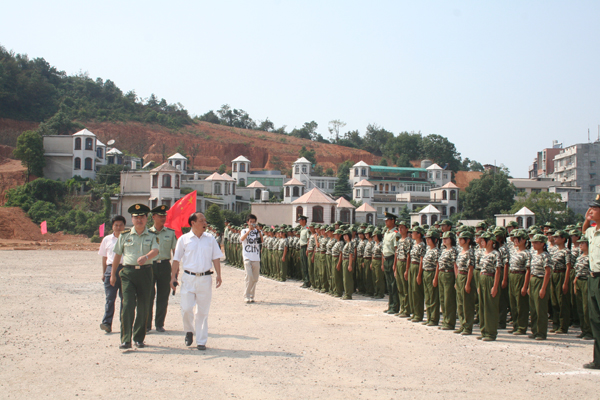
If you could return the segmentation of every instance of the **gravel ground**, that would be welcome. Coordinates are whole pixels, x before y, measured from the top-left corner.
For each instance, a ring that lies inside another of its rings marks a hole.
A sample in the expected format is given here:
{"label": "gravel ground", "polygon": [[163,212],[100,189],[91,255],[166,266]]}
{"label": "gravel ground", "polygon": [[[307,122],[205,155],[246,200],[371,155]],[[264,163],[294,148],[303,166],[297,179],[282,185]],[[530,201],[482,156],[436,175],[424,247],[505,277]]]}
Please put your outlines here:
{"label": "gravel ground", "polygon": [[[386,399],[403,398],[516,398],[528,396],[579,399],[598,398],[598,372],[582,370],[582,364],[591,360],[592,342],[576,339],[577,330],[562,336],[550,335],[546,342],[538,342],[501,332],[496,342],[484,342],[432,328],[383,314],[387,301],[366,299],[356,296],[354,301],[344,301],[303,289],[294,281],[282,283],[261,278],[257,290],[257,303],[247,305],[243,301],[243,271],[223,266],[223,286],[213,291],[207,352],[185,347],[179,305],[179,294],[171,298],[164,334],[152,331],[146,338],[147,347],[124,352],[118,349],[119,333],[104,334],[99,328],[105,302],[98,256],[92,251],[2,251],[0,263],[0,333],[0,397],[5,398],[131,398],[261,399],[270,398]],[[119,330],[116,320],[112,328]]]}

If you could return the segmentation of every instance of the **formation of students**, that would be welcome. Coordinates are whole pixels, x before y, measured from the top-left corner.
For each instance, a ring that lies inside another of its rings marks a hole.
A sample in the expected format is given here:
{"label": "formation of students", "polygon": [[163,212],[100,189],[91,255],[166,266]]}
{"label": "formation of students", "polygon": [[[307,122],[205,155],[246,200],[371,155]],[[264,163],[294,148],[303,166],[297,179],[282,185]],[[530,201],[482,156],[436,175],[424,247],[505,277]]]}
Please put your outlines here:
{"label": "formation of students", "polygon": [[[345,225],[338,221],[333,225],[308,223],[306,216],[300,216],[296,227],[286,226],[266,227],[260,224],[264,239],[261,245],[261,275],[282,281],[288,278],[303,280],[303,287],[350,301],[355,293],[378,299],[388,294],[388,307],[384,312],[458,334],[472,335],[474,324],[479,324],[481,335],[477,338],[486,341],[495,341],[499,329],[506,329],[508,318],[513,322],[509,334],[526,335],[529,329],[531,339],[545,340],[548,332],[563,334],[572,326],[581,326],[580,339],[592,340],[587,300],[587,280],[590,273],[587,238],[582,237],[580,225],[555,230],[551,223],[523,230],[514,221],[506,227],[487,227],[483,221],[475,227],[459,226],[454,228],[448,219],[431,227],[399,221],[395,215],[386,213],[386,226],[381,228],[367,224]],[[240,235],[242,228],[227,223],[223,238],[227,263],[243,269]]]}

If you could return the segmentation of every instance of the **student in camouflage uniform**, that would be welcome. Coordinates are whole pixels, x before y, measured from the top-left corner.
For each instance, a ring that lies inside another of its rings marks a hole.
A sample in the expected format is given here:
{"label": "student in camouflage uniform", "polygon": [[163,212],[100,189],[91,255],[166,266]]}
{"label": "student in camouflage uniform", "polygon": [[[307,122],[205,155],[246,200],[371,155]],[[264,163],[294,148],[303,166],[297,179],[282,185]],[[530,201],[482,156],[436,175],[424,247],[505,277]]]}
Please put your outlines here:
{"label": "student in camouflage uniform", "polygon": [[409,235],[408,225],[405,221],[398,222],[398,232],[400,237],[397,243],[394,264],[394,270],[396,282],[398,289],[398,293],[400,308],[400,312],[399,316],[402,318],[409,318],[412,312],[410,308],[408,288],[408,280],[404,278],[408,271],[407,262],[412,246],[412,241]]}
{"label": "student in camouflage uniform", "polygon": [[581,253],[578,255],[576,264],[574,269],[576,273],[573,284],[573,290],[576,296],[576,304],[581,326],[581,334],[577,336],[586,340],[593,340],[593,338],[590,323],[590,319],[588,307],[588,279],[590,275],[589,257],[588,253],[589,245],[587,238],[582,238],[577,241],[581,249]]}
{"label": "student in camouflage uniform", "polygon": [[502,227],[497,227],[492,231],[498,245],[497,249],[500,254],[502,263],[501,276],[501,282],[499,304],[499,329],[506,329],[507,318],[510,301],[509,300],[508,274],[510,257],[509,247],[506,241],[506,230]]}
{"label": "student in camouflage uniform", "polygon": [[333,295],[335,291],[335,274],[334,276],[335,263],[333,259],[332,250],[334,246],[337,241],[334,232],[335,230],[333,226],[329,226],[327,230],[328,240],[326,246],[326,251],[324,261],[325,265],[325,269],[327,273],[327,286],[326,293]]}
{"label": "student in camouflage uniform", "polygon": [[374,243],[372,236],[373,231],[371,227],[365,228],[365,237],[366,242],[363,253],[363,260],[364,276],[366,295],[369,297],[374,297],[374,290],[373,275],[371,267],[372,257],[372,251]]}
{"label": "student in camouflage uniform", "polygon": [[456,279],[457,306],[460,326],[454,333],[465,335],[472,334],[474,320],[475,296],[477,288],[474,283],[473,273],[475,262],[475,254],[472,240],[473,236],[469,231],[463,231],[459,236],[459,244],[462,250],[457,254],[456,263],[456,268],[457,272]]}
{"label": "student in camouflage uniform", "polygon": [[433,229],[428,231],[425,237],[426,241],[428,247],[424,256],[419,273],[424,290],[424,296],[427,315],[427,320],[422,323],[428,326],[438,326],[440,314],[439,297],[439,293],[437,283],[435,279],[439,256],[439,250],[437,244],[439,238],[439,234],[437,230]]}
{"label": "student in camouflage uniform", "polygon": [[477,338],[486,341],[492,341],[496,340],[498,328],[499,316],[500,284],[502,277],[503,260],[501,255],[497,249],[498,244],[493,233],[486,232],[481,237],[485,250],[480,261],[481,269],[479,286],[480,306],[480,321],[481,335]]}
{"label": "student in camouflage uniform", "polygon": [[457,254],[455,247],[456,246],[455,235],[452,231],[446,231],[442,237],[442,249],[438,260],[435,278],[434,279],[435,285],[439,287],[439,292],[444,294],[439,300],[443,299],[443,307],[444,311],[442,325],[439,329],[446,330],[455,330],[456,319],[457,315],[456,291],[455,284],[456,286],[455,266]]}
{"label": "student in camouflage uniform", "polygon": [[[570,282],[574,282],[576,275],[575,265],[581,253],[581,251],[578,240],[579,241],[581,237],[581,231],[577,229],[573,226],[572,230],[567,230],[570,236],[571,252],[571,264],[572,266],[570,278]],[[570,290],[571,294],[571,325],[575,327],[582,325],[579,318],[579,313],[577,307],[577,302],[576,295],[573,290]]]}
{"label": "student in camouflage uniform", "polygon": [[538,340],[546,340],[548,327],[548,302],[549,294],[547,290],[550,284],[551,276],[551,257],[545,250],[545,245],[547,238],[542,234],[537,234],[530,240],[533,248],[531,263],[530,273],[526,275],[526,283],[528,283],[530,302],[531,329],[532,333],[529,337]]}
{"label": "student in camouflage uniform", "polygon": [[343,276],[344,294],[341,300],[351,300],[354,292],[353,265],[353,256],[354,246],[352,242],[350,230],[349,232],[348,230],[344,232],[344,241],[345,243],[342,252],[342,263],[341,267],[343,272]]}
{"label": "student in camouflage uniform", "polygon": [[422,268],[423,258],[428,250],[424,240],[425,233],[422,227],[416,226],[411,232],[413,243],[407,262],[410,266],[405,274],[405,279],[408,279],[409,285],[409,303],[413,314],[411,322],[422,322],[424,315],[424,288],[422,282]]}
{"label": "student in camouflage uniform", "polygon": [[287,256],[288,258],[289,247],[288,240],[286,236],[286,232],[284,230],[280,230],[280,239],[278,243],[278,260],[279,266],[278,271],[279,275],[277,280],[284,282],[287,280],[287,271],[288,267],[287,263],[288,261]]}
{"label": "student in camouflage uniform", "polygon": [[484,240],[480,237],[486,232],[483,230],[477,230],[475,234],[475,241],[476,245],[474,250],[475,264],[473,275],[475,287],[477,289],[475,293],[475,316],[474,323],[478,324],[480,322],[479,319],[479,291],[478,291],[480,279],[481,267],[481,259],[485,253],[485,249],[482,244]]}
{"label": "student in camouflage uniform", "polygon": [[364,269],[364,250],[367,243],[364,232],[364,228],[359,228],[357,232],[359,240],[356,249],[356,266],[355,268],[357,272],[357,284],[358,292],[362,294],[366,294],[366,285]]}
{"label": "student in camouflage uniform", "polygon": [[310,284],[310,288],[314,289],[316,286],[315,272],[314,265],[314,260],[316,241],[316,233],[315,224],[314,222],[309,225],[309,229],[310,233],[307,246],[307,255],[308,269],[308,273]]}
{"label": "student in camouflage uniform", "polygon": [[343,270],[342,272],[343,257],[342,253],[344,246],[344,242],[342,238],[343,232],[341,229],[337,229],[334,233],[335,241],[333,246],[331,250],[331,254],[332,260],[335,266],[334,268],[335,278],[335,284],[333,288],[334,291],[333,296],[336,297],[341,298],[343,294]]}
{"label": "student in camouflage uniform", "polygon": [[566,242],[569,237],[568,233],[562,230],[557,230],[553,235],[555,243],[555,249],[551,256],[552,275],[551,284],[551,297],[553,313],[553,329],[549,331],[559,334],[567,334],[570,323],[570,313],[571,309],[570,300],[570,287],[569,280],[571,269],[571,252],[566,246]]}
{"label": "student in camouflage uniform", "polygon": [[374,296],[376,299],[380,299],[384,298],[385,286],[383,271],[383,267],[382,244],[383,236],[380,229],[376,228],[373,233],[374,243],[372,249],[372,256],[371,267],[373,279],[374,291]]}
{"label": "student in camouflage uniform", "polygon": [[527,250],[528,236],[524,230],[518,230],[510,232],[515,240],[514,247],[514,254],[511,255],[509,266],[509,296],[513,326],[512,331],[513,335],[525,335],[527,330],[529,318],[529,297],[525,283],[526,274],[530,272],[531,262],[531,253]]}

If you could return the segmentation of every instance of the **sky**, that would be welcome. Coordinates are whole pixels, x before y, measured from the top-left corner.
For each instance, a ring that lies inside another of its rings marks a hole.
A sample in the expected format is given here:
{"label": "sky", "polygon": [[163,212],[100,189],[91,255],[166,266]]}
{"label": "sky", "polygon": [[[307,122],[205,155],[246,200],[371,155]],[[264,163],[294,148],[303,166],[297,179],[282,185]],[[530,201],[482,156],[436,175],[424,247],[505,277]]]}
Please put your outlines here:
{"label": "sky", "polygon": [[278,127],[286,125],[288,131],[314,119],[319,125],[317,131],[328,139],[328,122],[337,118],[347,124],[341,131],[359,130],[363,135],[368,124],[375,124],[397,134],[404,131],[443,135],[455,144],[462,157],[485,163],[507,166],[514,177],[525,177],[537,151],[552,146],[553,139],[566,146],[587,141],[589,128],[592,140],[598,140],[600,127],[600,1],[269,1],[64,1],[23,1],[3,3],[0,44],[10,51],[46,59],[51,65],[70,74],[86,73],[93,78],[110,79],[125,92],[133,90],[143,99],[153,94],[172,103],[182,103],[192,116],[219,109],[224,103],[247,112],[256,122],[268,118]]}

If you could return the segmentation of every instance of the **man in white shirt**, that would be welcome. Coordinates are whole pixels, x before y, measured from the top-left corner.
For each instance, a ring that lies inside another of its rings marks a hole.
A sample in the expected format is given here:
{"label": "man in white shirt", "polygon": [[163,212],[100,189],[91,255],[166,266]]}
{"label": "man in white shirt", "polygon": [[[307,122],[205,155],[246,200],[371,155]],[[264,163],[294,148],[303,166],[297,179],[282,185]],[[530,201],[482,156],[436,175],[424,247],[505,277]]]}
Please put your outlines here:
{"label": "man in white shirt", "polygon": [[105,294],[106,299],[104,316],[100,325],[101,329],[108,333],[112,332],[112,322],[114,314],[114,309],[117,292],[121,300],[121,308],[122,306],[122,295],[120,278],[118,276],[118,272],[122,269],[122,265],[118,265],[117,278],[117,282],[113,287],[110,283],[110,278],[114,256],[114,247],[121,233],[125,228],[126,220],[123,216],[117,215],[112,219],[111,224],[113,233],[104,237],[98,253],[102,258],[102,281],[104,282]]}
{"label": "man in white shirt", "polygon": [[[185,345],[190,346],[193,342],[193,332],[196,332],[197,349],[206,351],[206,344],[208,336],[208,326],[207,321],[212,295],[212,277],[213,272],[211,269],[213,265],[216,273],[216,288],[220,287],[222,282],[220,264],[220,259],[223,255],[214,237],[206,232],[207,224],[206,217],[201,213],[197,212],[190,215],[188,222],[191,227],[190,232],[181,236],[177,243],[172,265],[171,288],[175,290],[180,264],[183,271],[181,287],[181,306],[185,335]],[[196,306],[196,311],[194,316],[194,306]]]}
{"label": "man in white shirt", "polygon": [[252,214],[248,214],[247,221],[248,227],[243,229],[240,234],[240,240],[242,244],[242,249],[243,261],[246,274],[245,281],[245,292],[244,299],[246,303],[254,303],[255,289],[260,273],[260,247],[263,240],[261,227],[257,223],[257,217]]}

